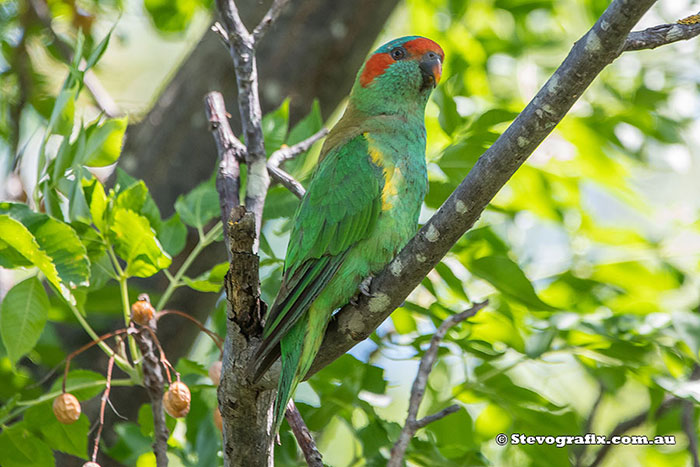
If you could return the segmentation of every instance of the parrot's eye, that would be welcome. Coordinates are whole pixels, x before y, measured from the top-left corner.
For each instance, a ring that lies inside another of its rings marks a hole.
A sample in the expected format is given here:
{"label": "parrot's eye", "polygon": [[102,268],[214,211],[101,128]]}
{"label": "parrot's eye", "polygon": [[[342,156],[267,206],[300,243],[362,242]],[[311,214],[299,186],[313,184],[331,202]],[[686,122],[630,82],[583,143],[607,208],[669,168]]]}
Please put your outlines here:
{"label": "parrot's eye", "polygon": [[400,60],[404,58],[406,54],[406,50],[402,47],[397,47],[390,51],[390,53],[391,57],[395,60]]}

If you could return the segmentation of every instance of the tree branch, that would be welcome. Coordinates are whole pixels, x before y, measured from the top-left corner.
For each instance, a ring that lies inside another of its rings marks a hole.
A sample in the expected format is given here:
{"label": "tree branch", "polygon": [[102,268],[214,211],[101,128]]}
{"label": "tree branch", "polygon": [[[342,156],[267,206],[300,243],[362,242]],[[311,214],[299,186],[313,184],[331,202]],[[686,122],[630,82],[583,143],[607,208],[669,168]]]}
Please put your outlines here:
{"label": "tree branch", "polygon": [[691,39],[700,34],[700,12],[699,14],[690,16],[675,23],[658,25],[641,31],[637,31],[630,33],[624,44],[623,51],[634,51],[646,49],[652,49],[675,42],[685,40]]}
{"label": "tree branch", "polygon": [[688,439],[688,449],[693,463],[693,467],[700,467],[700,459],[698,453],[698,436],[695,424],[695,407],[693,401],[689,400],[683,400],[681,407],[681,419],[682,427]]}
{"label": "tree branch", "polygon": [[285,146],[274,152],[268,160],[268,171],[273,180],[283,185],[300,199],[305,195],[305,188],[295,179],[289,174],[280,168],[281,164],[286,161],[294,158],[306,151],[316,142],[328,134],[328,129],[322,128],[318,132],[306,139],[292,146]]}
{"label": "tree branch", "polygon": [[259,24],[255,28],[253,32],[253,38],[256,43],[260,41],[270,27],[277,19],[289,0],[274,0],[268,11]]}
{"label": "tree branch", "polygon": [[421,359],[416,377],[412,386],[407,419],[398,439],[392,448],[387,467],[400,467],[402,463],[407,448],[416,431],[430,423],[446,416],[459,410],[459,406],[452,405],[435,414],[417,420],[417,414],[424,395],[429,375],[432,370],[440,344],[449,330],[459,323],[473,316],[488,304],[488,300],[474,305],[469,309],[449,317],[443,321],[431,339],[429,347]]}
{"label": "tree branch", "polygon": [[216,181],[216,186],[219,197],[226,249],[230,259],[230,249],[228,232],[229,228],[228,224],[232,210],[240,204],[240,171],[239,162],[246,159],[246,148],[234,135],[228,121],[227,114],[223,97],[220,92],[210,92],[205,97],[205,109],[211,131],[215,140],[220,161]]}
{"label": "tree branch", "polygon": [[596,23],[574,46],[564,61],[533,99],[508,128],[480,158],[466,177],[435,214],[397,256],[372,282],[369,297],[361,296],[356,305],[349,304],[339,311],[327,330],[323,343],[308,377],[369,336],[411,292],[465,232],[471,228],[487,205],[537,147],[553,130],[599,73],[621,53],[630,30],[653,4],[655,0],[640,0],[635,2],[615,0],[606,10]]}
{"label": "tree branch", "polygon": [[[240,18],[237,8],[233,0],[217,0],[217,6],[222,18],[229,37],[229,51],[233,60],[237,82],[238,92],[238,105],[241,117],[242,128],[247,149],[246,159],[247,173],[245,204],[248,211],[255,215],[256,231],[254,250],[256,252],[260,234],[263,209],[266,196],[270,181],[264,144],[264,138],[261,125],[262,117],[259,97],[256,59],[255,54],[255,39],[248,31]],[[271,18],[276,18],[278,13],[272,15],[268,12]],[[275,1],[273,7],[279,2]]]}
{"label": "tree branch", "polygon": [[150,328],[145,326],[138,330],[130,327],[130,332],[134,337],[138,345],[142,355],[143,384],[147,391],[150,400],[154,422],[154,434],[153,451],[155,455],[157,467],[164,467],[168,465],[167,450],[167,444],[169,433],[165,420],[163,403],[164,381],[161,365],[161,359],[156,354],[156,350],[157,345],[153,335]]}
{"label": "tree branch", "polygon": [[292,399],[289,400],[285,416],[303,453],[309,467],[323,467],[322,457],[316,446],[315,442],[309,430],[294,403]]}
{"label": "tree branch", "polygon": [[[640,426],[648,420],[649,416],[649,411],[642,411],[637,415],[624,421],[619,423],[611,432],[608,436],[608,440],[614,436],[619,436],[633,428]],[[675,397],[670,397],[663,401],[655,413],[655,417],[658,418],[682,402],[682,399]],[[596,453],[596,455],[589,467],[596,467],[601,463],[613,445],[609,444],[604,444]]]}

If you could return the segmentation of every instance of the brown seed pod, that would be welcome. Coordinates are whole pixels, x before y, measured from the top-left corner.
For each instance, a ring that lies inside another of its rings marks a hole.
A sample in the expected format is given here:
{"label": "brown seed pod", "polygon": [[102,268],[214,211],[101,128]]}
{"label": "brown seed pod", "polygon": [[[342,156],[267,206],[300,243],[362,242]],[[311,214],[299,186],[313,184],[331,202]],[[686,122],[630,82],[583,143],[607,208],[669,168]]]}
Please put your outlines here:
{"label": "brown seed pod", "polygon": [[163,399],[164,408],[168,414],[176,418],[180,418],[186,416],[190,409],[191,394],[189,388],[184,383],[177,381],[171,384],[167,392],[164,394]]}
{"label": "brown seed pod", "polygon": [[71,424],[75,422],[79,419],[81,412],[81,407],[77,398],[73,395],[69,393],[63,393],[54,400],[53,405],[53,411],[58,421],[64,424]]}
{"label": "brown seed pod", "polygon": [[213,414],[213,418],[215,426],[220,430],[218,431],[222,431],[222,424],[223,424],[221,412],[217,406]]}
{"label": "brown seed pod", "polygon": [[154,317],[155,311],[153,307],[148,300],[140,300],[133,303],[131,307],[131,319],[138,324],[144,326],[148,325],[151,320]]}
{"label": "brown seed pod", "polygon": [[215,361],[209,368],[208,373],[210,378],[214,384],[218,386],[220,382],[222,367],[222,361]]}

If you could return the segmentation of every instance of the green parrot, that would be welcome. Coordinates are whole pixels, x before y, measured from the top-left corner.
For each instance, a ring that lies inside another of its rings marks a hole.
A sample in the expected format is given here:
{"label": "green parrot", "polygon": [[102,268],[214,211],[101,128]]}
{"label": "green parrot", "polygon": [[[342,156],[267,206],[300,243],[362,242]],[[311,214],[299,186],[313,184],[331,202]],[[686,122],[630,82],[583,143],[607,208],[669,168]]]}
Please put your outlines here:
{"label": "green parrot", "polygon": [[383,45],[367,58],[357,75],[345,113],[329,134],[321,151],[319,162],[307,191],[296,212],[285,261],[282,286],[265,320],[262,344],[250,366],[257,381],[280,356],[282,365],[274,411],[274,428],[277,433],[284,417],[286,406],[297,386],[309,370],[320,347],[328,324],[334,311],[349,302],[365,279],[382,270],[416,232],[419,213],[427,188],[427,173],[425,156],[426,138],[424,112],[430,93],[440,80],[444,53],[438,43],[424,37],[410,36],[393,40]]}

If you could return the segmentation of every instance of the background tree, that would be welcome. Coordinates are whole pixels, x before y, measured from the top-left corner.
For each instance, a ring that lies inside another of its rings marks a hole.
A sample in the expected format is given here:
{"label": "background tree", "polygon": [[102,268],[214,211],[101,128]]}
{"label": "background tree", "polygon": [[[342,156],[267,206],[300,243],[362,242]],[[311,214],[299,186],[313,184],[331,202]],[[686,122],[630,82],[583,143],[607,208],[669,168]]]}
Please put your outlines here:
{"label": "background tree", "polygon": [[[328,464],[348,465],[361,458],[383,465],[404,421],[408,386],[415,373],[409,363],[427,349],[422,345],[444,319],[465,307],[466,300],[489,297],[491,305],[447,335],[428,384],[421,413],[435,413],[458,401],[459,411],[421,430],[408,448],[407,459],[418,464],[462,465],[487,459],[497,463],[553,463],[643,462],[658,465],[692,462],[697,417],[691,378],[698,356],[697,290],[696,212],[693,180],[698,71],[690,58],[696,44],[690,42],[656,51],[623,56],[604,72],[529,164],[524,165],[490,205],[477,226],[460,241],[373,339],[315,375],[300,391],[296,401]],[[440,87],[429,112],[431,183],[424,220],[437,208],[555,68],[573,41],[583,35],[608,4],[574,2],[492,3],[415,3],[404,4],[385,35],[407,30],[430,36],[445,46],[448,58],[444,75],[454,77]],[[676,434],[679,443],[670,447],[622,447],[610,449],[556,449],[548,446],[498,447],[493,440],[498,432],[549,434],[607,433],[632,428],[635,433]],[[285,234],[295,199],[278,186],[269,194],[261,240],[263,299],[275,294]],[[214,407],[213,386],[193,388],[193,407],[172,454],[188,462],[211,464],[211,422],[205,421]],[[65,306],[52,294],[51,322],[35,347],[14,374],[5,389],[8,396],[33,383],[23,368],[54,364],[61,358],[54,341],[56,321],[68,320]],[[286,104],[263,123],[268,153],[313,134],[321,125],[315,113],[288,132]],[[128,423],[120,425],[121,443],[110,452],[127,464],[151,448],[144,414],[140,428]],[[92,285],[87,291],[84,307],[93,322],[121,310],[118,293]],[[638,28],[673,21],[696,10],[692,5],[662,4]],[[280,465],[299,463],[299,454],[286,430],[276,456]],[[313,164],[314,150],[284,168],[303,182]],[[206,184],[180,202],[180,217],[188,203],[215,198],[213,186]],[[207,381],[199,367],[181,359],[178,366],[187,382]],[[41,411],[0,434],[3,447],[22,429],[29,430]],[[196,287],[219,290],[221,276],[213,273],[186,282]],[[532,130],[525,141],[510,138],[516,156],[538,143]],[[211,361],[213,348],[201,342],[191,355],[199,361]],[[469,177],[473,181],[508,178],[508,171],[501,172]],[[42,390],[25,388],[19,397],[26,402]],[[32,443],[52,443],[38,432]],[[213,324],[223,332],[221,311]],[[595,76],[594,63],[582,75]],[[15,361],[16,347],[8,355]],[[6,76],[13,80],[14,66]],[[556,122],[556,113],[545,117]]]}

